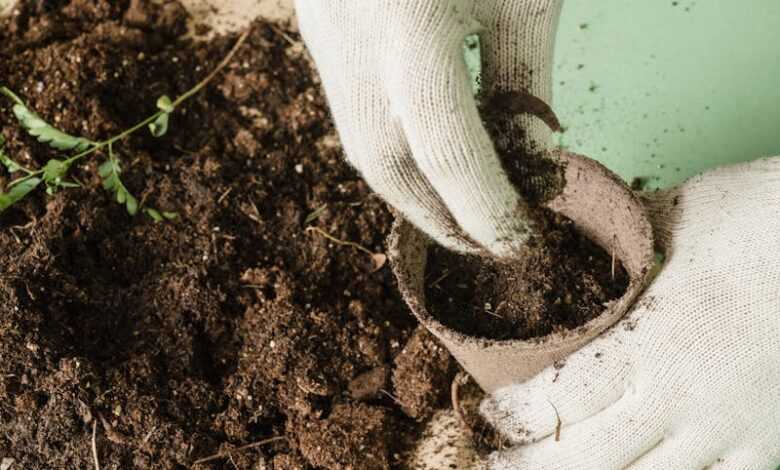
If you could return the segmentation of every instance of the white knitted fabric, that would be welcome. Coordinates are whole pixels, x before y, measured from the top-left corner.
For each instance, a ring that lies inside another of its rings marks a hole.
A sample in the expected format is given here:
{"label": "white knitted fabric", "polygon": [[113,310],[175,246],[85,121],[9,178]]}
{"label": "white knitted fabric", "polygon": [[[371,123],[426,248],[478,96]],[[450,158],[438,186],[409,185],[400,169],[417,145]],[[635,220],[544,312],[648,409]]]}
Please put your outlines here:
{"label": "white knitted fabric", "polygon": [[[495,90],[525,90],[549,103],[551,96],[551,55],[560,7],[560,0],[296,0],[300,30],[317,65],[348,160],[378,193],[421,229],[446,246],[466,252],[474,248],[460,232],[499,256],[508,255],[529,238],[529,225],[517,213],[518,197],[504,172],[477,109],[463,55],[464,37],[479,31],[483,47],[483,89],[488,95]],[[550,146],[550,133],[539,120],[528,116],[517,119],[539,146]]]}
{"label": "white knitted fabric", "polygon": [[[561,369],[551,368],[527,383],[506,387],[482,404],[482,413],[506,435],[522,445],[491,457],[492,469],[573,470],[659,470],[775,470],[780,464],[780,157],[712,171],[696,178],[677,189],[655,196],[650,204],[655,226],[668,255],[661,273],[630,314],[607,333],[568,358]],[[561,422],[559,441],[555,440],[556,410]]]}

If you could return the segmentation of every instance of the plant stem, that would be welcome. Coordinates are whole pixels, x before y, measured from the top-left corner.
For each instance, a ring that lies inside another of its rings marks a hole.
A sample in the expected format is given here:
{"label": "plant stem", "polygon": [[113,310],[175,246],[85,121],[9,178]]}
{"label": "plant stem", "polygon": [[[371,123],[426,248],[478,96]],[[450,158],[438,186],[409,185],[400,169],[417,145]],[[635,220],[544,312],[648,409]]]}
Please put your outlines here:
{"label": "plant stem", "polygon": [[211,81],[231,60],[241,46],[246,40],[250,31],[246,30],[238,39],[233,47],[219,64],[213,71],[194,87],[174,100],[173,104],[174,108],[199,91]]}
{"label": "plant stem", "polygon": [[64,162],[70,164],[87,156],[103,148],[104,147],[124,138],[134,133],[144,127],[147,126],[161,115],[163,114],[163,111],[159,111],[128,129],[104,141],[93,144],[93,146],[88,149],[69,158]]}
{"label": "plant stem", "polygon": [[334,243],[344,246],[350,246],[371,256],[376,254],[363,246],[359,244],[354,242],[341,240],[333,236],[321,229],[313,226],[310,226],[305,229],[306,232],[315,232]]}
{"label": "plant stem", "polygon": [[6,187],[11,188],[16,185],[22,182],[27,180],[32,177],[43,173],[43,170],[38,170],[38,171],[31,173],[26,176],[18,178],[10,182]]}

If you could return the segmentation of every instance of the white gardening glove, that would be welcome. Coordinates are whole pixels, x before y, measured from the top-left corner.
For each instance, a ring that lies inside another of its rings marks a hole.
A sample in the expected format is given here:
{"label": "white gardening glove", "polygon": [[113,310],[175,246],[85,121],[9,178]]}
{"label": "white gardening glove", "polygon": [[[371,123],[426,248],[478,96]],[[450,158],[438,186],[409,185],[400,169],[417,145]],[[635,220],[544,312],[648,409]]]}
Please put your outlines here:
{"label": "white gardening glove", "polygon": [[[602,336],[568,358],[562,368],[551,367],[527,383],[506,387],[482,404],[482,412],[500,431],[521,445],[491,456],[492,469],[571,470],[657,470],[775,470],[780,464],[780,157],[712,171],[688,182],[681,187],[655,197],[649,203],[656,232],[668,255],[662,271],[628,317]],[[556,442],[557,412],[562,425]]]}
{"label": "white gardening glove", "polygon": [[[518,197],[503,170],[492,143],[480,119],[463,55],[464,38],[479,31],[483,49],[482,87],[487,97],[498,91],[525,91],[549,103],[551,96],[551,60],[554,34],[560,10],[560,0],[296,0],[300,30],[318,67],[347,158],[373,188],[417,226],[447,247],[468,252],[476,247],[469,239],[503,257],[524,243],[531,232],[527,221],[518,214]],[[516,118],[515,125],[522,127],[537,147],[548,148],[551,142],[550,133],[540,119],[524,116]]]}

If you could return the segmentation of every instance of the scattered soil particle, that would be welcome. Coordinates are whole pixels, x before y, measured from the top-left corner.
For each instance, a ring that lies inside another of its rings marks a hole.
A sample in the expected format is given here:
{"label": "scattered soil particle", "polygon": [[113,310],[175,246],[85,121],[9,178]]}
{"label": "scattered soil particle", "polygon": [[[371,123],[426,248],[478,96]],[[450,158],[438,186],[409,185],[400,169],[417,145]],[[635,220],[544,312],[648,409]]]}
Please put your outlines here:
{"label": "scattered soil particle", "polygon": [[[451,393],[452,405],[457,414],[460,427],[469,434],[475,449],[479,455],[486,457],[493,452],[508,448],[512,445],[486,420],[480,412],[480,406],[486,394],[473,379],[464,372],[456,376],[451,385]],[[525,431],[517,430],[517,434],[525,434]]]}
{"label": "scattered soil particle", "polygon": [[646,177],[634,177],[631,181],[630,186],[632,190],[637,191],[643,191],[648,184],[650,180]]}
{"label": "scattered soil particle", "polygon": [[446,349],[439,344],[433,336],[424,327],[420,326],[402,351],[395,359],[396,367],[393,373],[393,381],[395,393],[405,412],[411,417],[421,420],[429,418],[436,409],[446,401],[450,384],[457,369],[457,365]]}
{"label": "scattered soil particle", "polygon": [[[329,417],[319,421],[307,421],[299,424],[300,449],[303,454],[315,467],[329,469],[347,469],[360,468],[380,470],[389,469],[388,448],[391,442],[392,418],[387,410],[363,404],[339,404],[334,407]],[[343,449],[353,449],[356,451],[347,453]]]}
{"label": "scattered soil particle", "polygon": [[[127,189],[153,206],[180,213],[178,222],[156,224],[142,217],[132,218],[100,186],[94,160],[73,171],[83,188],[61,192],[50,198],[39,191],[0,216],[0,398],[0,456],[14,458],[18,469],[92,468],[91,430],[97,419],[97,445],[103,469],[185,469],[196,460],[277,435],[287,439],[235,453],[199,468],[376,469],[396,467],[421,429],[392,396],[406,397],[407,389],[375,394],[382,371],[403,387],[410,383],[431,392],[447,381],[452,361],[440,346],[432,356],[438,365],[416,370],[399,357],[418,325],[399,297],[390,269],[374,271],[370,257],[305,232],[307,215],[318,213],[309,223],[330,234],[382,254],[393,216],[345,162],[317,78],[304,54],[266,24],[257,22],[235,59],[213,83],[174,113],[168,134],[158,140],[143,132],[118,144]],[[157,96],[182,94],[218,64],[236,38],[225,37],[204,45],[183,41],[183,8],[176,2],[85,0],[46,2],[22,1],[18,14],[0,23],[0,81],[18,93],[41,117],[74,134],[102,140],[154,113]],[[0,127],[9,155],[36,169],[58,154],[20,130],[6,102],[0,102]],[[430,414],[437,400],[415,402],[414,417]],[[359,394],[353,384],[369,376]],[[0,186],[9,183],[8,175],[0,171]],[[428,337],[426,352],[436,343]]]}
{"label": "scattered soil particle", "polygon": [[601,248],[576,231],[571,221],[558,214],[544,210],[539,217],[542,238],[534,241],[524,248],[517,261],[505,262],[454,253],[438,247],[429,250],[426,295],[429,311],[444,324],[461,332],[490,339],[531,339],[580,326],[601,313],[606,303],[620,297],[628,287],[628,275],[616,259],[612,278],[612,257]]}
{"label": "scattered soil particle", "polygon": [[388,369],[384,366],[380,366],[359,375],[349,383],[348,388],[351,396],[358,400],[368,400],[376,397],[386,386],[388,375]]}

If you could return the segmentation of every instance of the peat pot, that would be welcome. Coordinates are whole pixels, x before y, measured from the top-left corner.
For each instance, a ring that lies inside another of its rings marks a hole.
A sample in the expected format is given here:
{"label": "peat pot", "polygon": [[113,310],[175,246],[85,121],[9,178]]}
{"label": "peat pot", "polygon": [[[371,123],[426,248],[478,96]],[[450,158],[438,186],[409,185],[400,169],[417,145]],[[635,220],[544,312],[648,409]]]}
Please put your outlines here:
{"label": "peat pot", "polygon": [[525,381],[548,366],[574,352],[614,324],[628,311],[650,280],[654,258],[652,228],[640,198],[616,175],[594,160],[567,152],[556,152],[553,156],[565,165],[565,186],[561,194],[547,204],[549,208],[570,218],[581,232],[621,260],[630,278],[629,286],[621,298],[609,303],[601,315],[576,329],[529,340],[492,340],[468,336],[443,325],[427,311],[424,282],[426,272],[427,250],[431,240],[411,224],[399,217],[390,236],[388,253],[403,298],[419,321],[444,344],[464,368],[487,393],[507,385]]}

